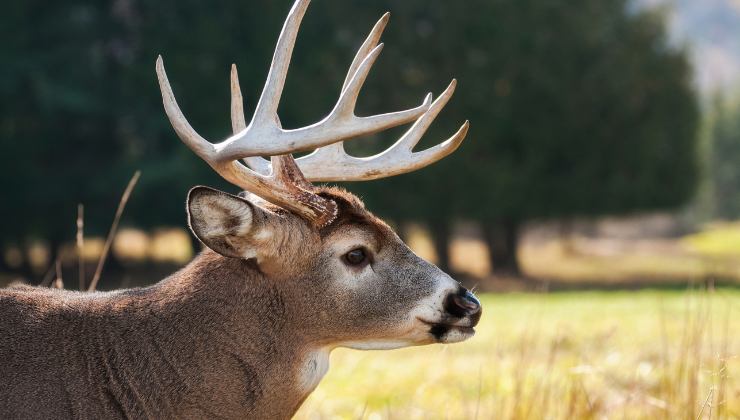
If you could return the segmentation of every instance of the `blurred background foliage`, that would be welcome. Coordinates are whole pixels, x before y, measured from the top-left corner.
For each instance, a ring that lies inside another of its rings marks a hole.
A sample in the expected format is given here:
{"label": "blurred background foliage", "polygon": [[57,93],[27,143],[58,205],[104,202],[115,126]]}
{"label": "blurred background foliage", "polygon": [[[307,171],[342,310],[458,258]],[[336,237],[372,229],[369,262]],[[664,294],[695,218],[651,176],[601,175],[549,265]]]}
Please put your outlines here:
{"label": "blurred background foliage", "polygon": [[[523,225],[532,221],[569,221],[658,210],[678,210],[690,202],[701,185],[713,215],[734,218],[740,208],[736,164],[740,149],[737,107],[717,105],[703,119],[687,51],[671,42],[666,30],[664,9],[637,8],[627,1],[475,0],[456,2],[409,0],[377,0],[358,2],[315,0],[303,22],[280,110],[284,127],[306,125],[323,117],[332,107],[354,52],[383,11],[392,10],[391,22],[383,38],[388,44],[360,96],[359,113],[389,112],[418,104],[428,89],[440,94],[452,76],[459,79],[457,93],[418,147],[427,147],[450,136],[466,118],[472,122],[468,138],[456,153],[433,166],[408,175],[347,187],[363,196],[370,209],[402,226],[419,222],[427,227],[439,266],[450,268],[449,250],[456,222],[475,222],[487,252],[488,265],[500,274],[518,276],[521,272],[518,249]],[[122,224],[150,230],[162,226],[185,226],[184,198],[190,186],[204,184],[234,191],[178,140],[163,112],[154,70],[155,57],[161,53],[181,107],[193,126],[213,142],[229,136],[228,70],[231,62],[238,65],[247,110],[254,109],[289,1],[158,1],[116,0],[45,2],[31,0],[7,4],[0,18],[0,108],[0,177],[4,185],[0,242],[5,249],[25,249],[36,240],[46,241],[53,262],[62,244],[73,239],[77,204],[84,202],[86,235],[103,236],[127,180],[137,168],[143,172]],[[404,130],[396,130],[347,143],[349,151],[366,156],[390,145]],[[702,138],[700,127],[705,119],[712,122]]]}

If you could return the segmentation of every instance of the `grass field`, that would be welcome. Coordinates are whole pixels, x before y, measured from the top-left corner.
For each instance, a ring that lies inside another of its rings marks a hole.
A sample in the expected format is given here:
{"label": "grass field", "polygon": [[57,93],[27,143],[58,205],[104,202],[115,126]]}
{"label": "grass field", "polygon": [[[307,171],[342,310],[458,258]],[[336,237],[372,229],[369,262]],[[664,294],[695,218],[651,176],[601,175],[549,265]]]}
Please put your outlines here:
{"label": "grass field", "polygon": [[723,289],[712,292],[684,291],[593,292],[483,295],[484,314],[475,337],[464,343],[445,346],[439,345],[380,352],[367,352],[339,349],[332,354],[330,372],[297,414],[296,419],[560,419],[585,418],[656,419],[740,418],[740,291]]}

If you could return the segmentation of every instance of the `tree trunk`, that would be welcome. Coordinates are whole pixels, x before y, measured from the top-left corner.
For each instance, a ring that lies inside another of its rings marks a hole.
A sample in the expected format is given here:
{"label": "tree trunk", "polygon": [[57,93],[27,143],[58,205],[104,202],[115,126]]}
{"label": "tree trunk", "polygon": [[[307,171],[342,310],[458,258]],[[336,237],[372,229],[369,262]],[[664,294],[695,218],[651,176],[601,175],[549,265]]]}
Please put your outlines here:
{"label": "tree trunk", "polygon": [[59,257],[60,259],[60,251],[61,245],[63,241],[55,237],[49,238],[48,250],[49,248],[49,254],[48,265],[54,265]]}
{"label": "tree trunk", "polygon": [[570,218],[564,218],[558,223],[559,227],[559,231],[560,241],[562,245],[563,254],[567,256],[573,256],[578,254],[574,236],[575,226],[574,220]]}
{"label": "tree trunk", "polygon": [[104,265],[103,273],[121,273],[125,271],[126,267],[124,263],[114,251],[110,249]]}
{"label": "tree trunk", "polygon": [[442,270],[448,273],[450,272],[450,254],[449,249],[451,234],[449,223],[443,222],[438,222],[430,225],[430,231],[435,252],[437,256],[437,266]]}
{"label": "tree trunk", "polygon": [[28,248],[29,248],[27,243],[23,243],[22,248],[21,246],[22,256],[21,265],[15,270],[17,274],[21,276],[23,280],[29,283],[32,283],[34,278],[34,272],[28,253]]}
{"label": "tree trunk", "polygon": [[483,223],[483,233],[484,239],[488,248],[488,253],[491,266],[494,273],[500,275],[520,277],[522,275],[518,257],[519,230],[520,226],[518,222],[513,220],[504,220],[506,221]]}

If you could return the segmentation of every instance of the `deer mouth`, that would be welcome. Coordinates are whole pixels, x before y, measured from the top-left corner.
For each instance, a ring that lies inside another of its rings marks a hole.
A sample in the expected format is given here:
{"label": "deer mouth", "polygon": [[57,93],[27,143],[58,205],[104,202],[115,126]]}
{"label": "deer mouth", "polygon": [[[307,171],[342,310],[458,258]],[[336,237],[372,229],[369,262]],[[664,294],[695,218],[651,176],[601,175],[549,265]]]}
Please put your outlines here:
{"label": "deer mouth", "polygon": [[463,325],[454,323],[438,322],[433,322],[421,319],[417,319],[422,323],[428,326],[429,328],[428,332],[434,337],[437,342],[444,343],[451,343],[463,341],[474,336],[475,332],[474,326],[468,325]]}

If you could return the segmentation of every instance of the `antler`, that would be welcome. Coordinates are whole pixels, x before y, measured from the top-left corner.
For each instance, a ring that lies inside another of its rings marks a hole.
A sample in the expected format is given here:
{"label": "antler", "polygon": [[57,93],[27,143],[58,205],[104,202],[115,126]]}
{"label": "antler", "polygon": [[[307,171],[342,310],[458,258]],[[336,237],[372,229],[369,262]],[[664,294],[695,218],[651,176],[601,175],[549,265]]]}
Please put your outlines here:
{"label": "antler", "polygon": [[[468,127],[467,121],[455,135],[441,144],[416,154],[412,149],[454,92],[455,80],[433,104],[429,93],[419,107],[401,111],[367,117],[357,117],[354,112],[359,92],[384,45],[378,43],[389,17],[387,12],[377,23],[359,50],[349,69],[337,103],[328,116],[312,125],[292,130],[282,129],[277,112],[299,26],[310,0],[297,0],[290,11],[279,37],[267,79],[251,122],[246,124],[236,68],[232,66],[231,84],[232,100],[231,113],[233,136],[218,144],[212,144],[199,135],[186,120],[175,99],[160,56],[156,66],[166,114],[181,140],[228,181],[273,203],[295,212],[321,225],[331,222],[335,216],[337,206],[332,201],[318,196],[309,181],[342,181],[375,179],[415,170],[442,158],[456,149],[465,137]],[[417,120],[406,134],[385,152],[369,158],[358,158],[347,155],[344,151],[342,141],[387,129]],[[295,161],[289,154],[313,149],[317,151]],[[269,162],[259,156],[272,156]],[[244,159],[247,166],[240,164],[238,159]]]}

